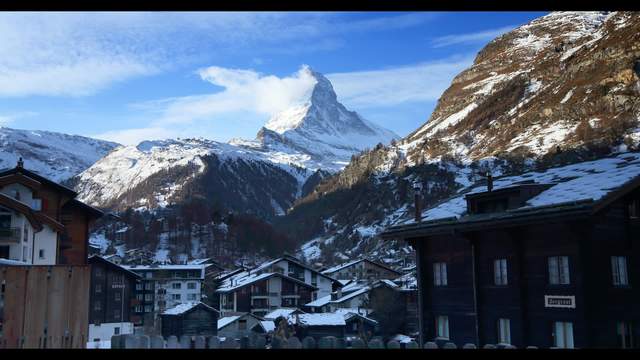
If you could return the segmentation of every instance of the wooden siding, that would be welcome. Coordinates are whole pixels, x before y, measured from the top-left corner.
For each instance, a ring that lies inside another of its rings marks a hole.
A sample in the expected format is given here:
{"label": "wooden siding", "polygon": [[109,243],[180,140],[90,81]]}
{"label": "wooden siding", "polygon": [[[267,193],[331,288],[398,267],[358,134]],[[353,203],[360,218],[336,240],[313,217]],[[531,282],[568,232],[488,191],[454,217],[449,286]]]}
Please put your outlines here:
{"label": "wooden siding", "polygon": [[5,266],[0,268],[0,283],[5,283],[3,318],[3,331],[0,340],[0,348],[85,348],[88,334],[88,313],[90,270],[88,266]]}

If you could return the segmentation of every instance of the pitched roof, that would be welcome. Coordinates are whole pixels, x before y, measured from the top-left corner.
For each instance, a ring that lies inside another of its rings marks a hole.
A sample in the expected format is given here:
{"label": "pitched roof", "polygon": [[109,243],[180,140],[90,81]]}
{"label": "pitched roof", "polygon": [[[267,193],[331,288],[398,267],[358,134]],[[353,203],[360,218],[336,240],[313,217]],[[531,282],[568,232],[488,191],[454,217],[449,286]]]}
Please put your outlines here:
{"label": "pitched roof", "polygon": [[463,189],[456,195],[422,212],[423,221],[417,224],[414,219],[399,223],[383,232],[382,237],[388,239],[398,236],[416,235],[426,232],[450,231],[452,227],[470,229],[488,224],[511,224],[534,220],[541,221],[562,216],[586,217],[593,214],[612,201],[640,186],[640,153],[623,153],[611,157],[552,168],[542,171],[534,171],[515,176],[498,177],[494,179],[494,189],[498,190],[515,186],[524,182],[549,185],[550,186],[525,202],[521,207],[501,212],[482,214],[467,214],[466,196],[486,191],[486,186],[476,184]]}
{"label": "pitched roof", "polygon": [[265,319],[276,319],[280,317],[286,317],[296,312],[301,313],[305,313],[300,310],[301,309],[295,308],[279,308],[270,312],[265,315],[264,316]]}
{"label": "pitched roof", "polygon": [[365,261],[379,267],[381,267],[387,270],[399,274],[401,273],[383,264],[372,260],[368,258],[361,258],[359,259],[353,260],[346,263],[340,264],[330,268],[322,271],[322,273],[328,275],[339,271],[359,263]]}
{"label": "pitched roof", "polygon": [[230,316],[219,318],[217,322],[217,326],[218,330],[219,330],[240,319],[243,317],[249,316],[254,318],[260,322],[264,320],[263,319],[251,313],[245,313],[243,314]]}
{"label": "pitched roof", "polygon": [[161,315],[169,315],[173,316],[177,315],[181,315],[193,310],[194,310],[198,307],[203,307],[201,308],[219,313],[219,311],[201,302],[188,302],[186,303],[181,303],[175,306],[164,311]]}
{"label": "pitched roof", "polygon": [[256,282],[276,276],[286,280],[294,282],[300,285],[308,287],[313,289],[317,289],[316,287],[299,280],[280,273],[264,273],[260,274],[250,274],[245,276],[237,277],[233,277],[226,279],[220,287],[215,291],[219,293],[224,293],[236,290],[245,286],[252,284]]}
{"label": "pitched roof", "polygon": [[14,175],[22,175],[27,177],[40,183],[54,188],[57,190],[66,194],[72,198],[76,198],[77,194],[74,190],[41,176],[34,172],[28,170],[22,167],[17,167],[0,172],[0,178],[7,176]]}
{"label": "pitched roof", "polygon": [[138,279],[142,278],[142,276],[136,273],[129,270],[124,267],[114,263],[107,259],[114,256],[115,255],[110,255],[106,257],[98,256],[100,255],[91,255],[88,259],[88,263],[101,262],[117,270],[122,272],[126,275],[133,278]]}
{"label": "pitched roof", "polygon": [[306,327],[311,326],[342,326],[346,325],[346,323],[343,314],[331,313],[311,313],[309,314],[304,314],[290,315],[288,318],[288,322],[291,324],[296,324],[300,326]]}

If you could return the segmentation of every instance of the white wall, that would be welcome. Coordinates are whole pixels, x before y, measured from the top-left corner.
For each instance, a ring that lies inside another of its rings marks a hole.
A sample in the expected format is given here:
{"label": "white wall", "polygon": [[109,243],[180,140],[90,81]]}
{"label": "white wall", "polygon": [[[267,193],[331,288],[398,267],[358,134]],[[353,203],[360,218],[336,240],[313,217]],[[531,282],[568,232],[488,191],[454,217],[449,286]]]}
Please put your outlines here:
{"label": "white wall", "polygon": [[[38,265],[56,265],[57,237],[57,233],[47,225],[43,225],[43,230],[35,234],[35,241],[33,245],[33,264]],[[44,250],[44,258],[39,258],[39,250]]]}
{"label": "white wall", "polygon": [[92,342],[96,339],[101,339],[98,341],[110,341],[112,336],[115,335],[115,328],[118,327],[120,328],[120,334],[133,334],[133,323],[127,322],[122,323],[118,322],[119,323],[103,323],[99,325],[89,324],[89,333],[88,342]]}

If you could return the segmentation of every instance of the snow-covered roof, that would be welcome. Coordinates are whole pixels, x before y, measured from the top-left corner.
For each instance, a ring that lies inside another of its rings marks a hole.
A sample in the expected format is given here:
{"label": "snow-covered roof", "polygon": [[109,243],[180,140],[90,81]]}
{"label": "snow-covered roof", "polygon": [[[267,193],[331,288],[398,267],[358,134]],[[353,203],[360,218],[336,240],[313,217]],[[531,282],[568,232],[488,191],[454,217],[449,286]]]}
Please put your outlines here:
{"label": "snow-covered roof", "polygon": [[279,308],[270,312],[265,315],[264,316],[265,319],[276,319],[279,317],[286,317],[295,312],[298,311],[300,312],[300,310],[296,308]]}
{"label": "snow-covered roof", "polygon": [[126,269],[134,271],[139,270],[151,271],[156,270],[202,270],[211,265],[212,264],[191,265],[187,265],[184,264],[180,265],[123,265]]}
{"label": "snow-covered roof", "polygon": [[306,304],[305,305],[305,306],[310,307],[321,307],[327,304],[331,301],[331,295],[326,295]]}
{"label": "snow-covered roof", "polygon": [[385,265],[367,258],[362,258],[354,260],[341,264],[322,271],[323,274],[328,275],[339,271],[359,263],[363,261],[365,261],[376,266],[398,273],[397,271]]}
{"label": "snow-covered roof", "polygon": [[298,314],[289,316],[288,321],[291,324],[296,324],[296,320],[299,326],[342,326],[346,325],[343,314],[331,313],[312,313],[310,314]]}
{"label": "snow-covered roof", "polygon": [[[546,184],[550,187],[527,201],[519,208],[508,211],[512,213],[517,211],[530,210],[540,207],[555,206],[590,200],[596,202],[634,180],[640,177],[640,153],[622,153],[615,156],[548,169],[544,171],[534,171],[515,176],[496,177],[493,182],[494,191],[511,187],[529,181],[535,184]],[[473,185],[462,190],[455,196],[435,206],[422,212],[423,223],[433,220],[442,220],[447,218],[460,219],[467,215],[467,204],[465,196],[486,191],[486,185]],[[396,225],[406,225],[415,224],[415,220],[412,218]]]}
{"label": "snow-covered roof", "polygon": [[264,320],[259,322],[263,325],[262,326],[266,332],[274,331],[275,329],[275,325],[274,321],[270,320]]}
{"label": "snow-covered roof", "polygon": [[238,316],[231,316],[220,318],[219,318],[217,322],[217,326],[218,330],[219,330],[235,321],[241,317],[241,315],[236,315]]}
{"label": "snow-covered roof", "polygon": [[343,316],[345,320],[345,322],[350,320],[351,318],[355,317],[359,317],[367,321],[372,323],[377,324],[377,321],[373,319],[366,316],[367,314],[366,310],[362,309],[352,308],[343,308],[341,309],[336,309],[334,313],[339,314]]}
{"label": "snow-covered roof", "polygon": [[259,274],[243,272],[236,275],[234,275],[224,280],[220,287],[215,292],[227,292],[235,290],[248,285],[271,277],[276,276],[283,278],[301,285],[316,289],[316,287],[296,279],[280,273],[276,273],[270,272]]}
{"label": "snow-covered roof", "polygon": [[184,313],[196,307],[197,306],[201,305],[207,308],[208,309],[213,310],[217,312],[215,309],[201,302],[188,302],[186,303],[181,303],[173,307],[166,310],[161,314],[164,315],[179,315]]}
{"label": "snow-covered roof", "polygon": [[365,294],[371,290],[370,286],[366,286],[356,291],[354,291],[342,296],[342,297],[335,300],[332,300],[331,303],[340,303],[351,299],[358,296]]}

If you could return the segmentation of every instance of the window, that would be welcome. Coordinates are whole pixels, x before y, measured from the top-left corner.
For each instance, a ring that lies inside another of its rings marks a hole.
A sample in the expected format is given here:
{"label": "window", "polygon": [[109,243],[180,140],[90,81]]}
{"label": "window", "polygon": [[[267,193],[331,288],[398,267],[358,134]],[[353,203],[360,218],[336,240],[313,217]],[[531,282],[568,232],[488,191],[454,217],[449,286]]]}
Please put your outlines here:
{"label": "window", "polygon": [[628,322],[617,322],[616,326],[617,328],[618,344],[620,348],[634,348],[634,342],[632,328],[632,324]]}
{"label": "window", "polygon": [[507,272],[507,260],[505,259],[498,259],[494,261],[494,281],[495,285],[507,285],[508,283]]}
{"label": "window", "polygon": [[121,315],[121,310],[117,309],[119,310],[114,310],[114,316],[113,314],[114,319],[120,319]]}
{"label": "window", "polygon": [[143,307],[141,305],[137,305],[136,307],[135,305],[135,311],[136,313],[140,313],[143,312]]}
{"label": "window", "polygon": [[195,301],[196,299],[196,295],[198,294],[193,293],[189,293],[191,294],[187,294],[187,300],[191,300]]}
{"label": "window", "polygon": [[151,282],[146,282],[145,286],[145,290],[153,290],[153,283]]}
{"label": "window", "polygon": [[23,242],[28,242],[29,238],[29,233],[26,223],[23,227]]}
{"label": "window", "polygon": [[501,317],[498,321],[498,342],[502,344],[511,344],[510,329],[510,319],[502,318]]}
{"label": "window", "polygon": [[153,272],[146,272],[145,274],[145,278],[150,279],[153,277]]}
{"label": "window", "polygon": [[140,301],[143,301],[143,294],[136,294],[136,299]]}
{"label": "window", "polygon": [[102,291],[102,284],[96,284],[95,287],[95,292],[97,293],[101,293]]}
{"label": "window", "polygon": [[161,300],[163,301],[158,301],[158,306],[161,308],[165,308],[166,306],[166,301],[165,301]]}
{"label": "window", "polygon": [[152,310],[152,309],[151,305],[145,305],[144,308],[144,312],[147,313],[151,312]]}
{"label": "window", "polygon": [[141,283],[137,283],[136,286],[136,290],[141,291],[139,290],[143,290],[143,286],[145,286]]}
{"label": "window", "polygon": [[238,321],[238,330],[246,330],[247,326],[247,320],[243,319],[239,320]]}
{"label": "window", "polygon": [[172,300],[181,300],[181,294],[172,294]]}
{"label": "window", "polygon": [[573,324],[570,322],[555,322],[553,330],[554,346],[558,348],[574,348],[573,335]]}
{"label": "window", "polygon": [[119,335],[120,333],[120,327],[115,327],[114,330],[114,335]]}
{"label": "window", "polygon": [[567,256],[558,256],[556,257],[549,257],[548,259],[549,279],[549,283],[553,285],[565,285],[570,284],[570,278],[568,258]]}
{"label": "window", "polygon": [[43,249],[39,249],[39,259],[44,259],[45,257],[45,250]]}
{"label": "window", "polygon": [[98,267],[96,267],[95,270],[95,276],[97,277],[101,277],[103,275],[103,271],[102,268]]}
{"label": "window", "polygon": [[630,201],[628,209],[629,218],[632,219],[636,219],[640,218],[640,200],[635,199],[631,201]]}
{"label": "window", "polygon": [[625,256],[612,256],[611,258],[613,285],[616,286],[625,286],[629,285],[627,271],[627,262]]}
{"label": "window", "polygon": [[448,316],[438,316],[436,319],[436,333],[437,337],[447,339],[449,339],[449,327]]}
{"label": "window", "polygon": [[446,286],[447,284],[447,268],[446,263],[441,262],[439,263],[434,263],[433,267],[434,269],[434,285],[437,286]]}
{"label": "window", "polygon": [[146,302],[147,301],[153,301],[153,294],[145,294],[144,298]]}
{"label": "window", "polygon": [[190,289],[196,289],[196,284],[195,282],[191,282],[187,284],[187,288]]}
{"label": "window", "polygon": [[116,292],[114,293],[115,297],[115,301],[121,301],[121,294],[120,292]]}
{"label": "window", "polygon": [[100,311],[102,307],[101,308],[101,303],[100,301],[96,301],[94,304],[94,310],[96,311]]}
{"label": "window", "polygon": [[181,289],[181,285],[183,284],[180,283],[173,283],[172,285],[172,289]]}

